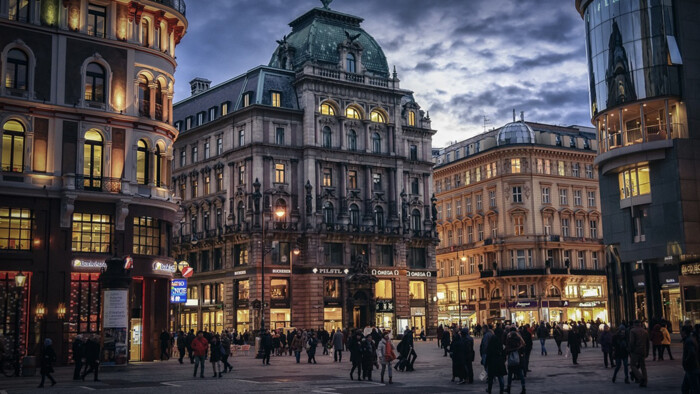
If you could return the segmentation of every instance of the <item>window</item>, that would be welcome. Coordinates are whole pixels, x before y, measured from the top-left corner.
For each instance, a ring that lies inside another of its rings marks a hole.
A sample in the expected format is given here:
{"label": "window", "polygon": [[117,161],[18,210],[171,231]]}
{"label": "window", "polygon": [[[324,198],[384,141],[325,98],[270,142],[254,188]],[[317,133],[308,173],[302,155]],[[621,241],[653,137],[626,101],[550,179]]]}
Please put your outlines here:
{"label": "window", "polygon": [[583,220],[581,219],[577,219],[575,220],[576,232],[576,237],[583,238],[584,236],[583,224]]}
{"label": "window", "polygon": [[470,171],[466,171],[465,174],[465,185],[467,185],[471,184],[471,173]]}
{"label": "window", "polygon": [[185,130],[189,130],[192,126],[192,117],[190,116],[191,117],[187,117],[185,121]]}
{"label": "window", "polygon": [[633,243],[645,242],[645,222],[647,214],[647,209],[642,207],[633,207],[631,211],[632,215],[633,223]]}
{"label": "window", "polygon": [[276,300],[287,300],[289,296],[289,279],[271,279],[270,286],[270,295],[271,299]]}
{"label": "window", "polygon": [[[190,218],[190,230],[193,235],[197,232],[197,216],[196,214],[192,214]],[[192,260],[192,256],[191,255],[190,260]],[[189,262],[192,264],[192,261]]]}
{"label": "window", "polygon": [[559,176],[564,176],[566,175],[565,170],[565,163],[562,161],[558,161],[557,166],[557,171]]}
{"label": "window", "polygon": [[324,298],[337,299],[341,299],[341,284],[340,279],[324,279]]}
{"label": "window", "polygon": [[520,173],[521,171],[521,163],[519,158],[515,158],[510,160],[511,173]]}
{"label": "window", "polygon": [[523,235],[524,235],[524,218],[521,216],[517,216],[513,218],[514,224],[514,235],[518,236]]}
{"label": "window", "polygon": [[357,171],[355,170],[349,170],[348,173],[348,188],[351,189],[357,189]]}
{"label": "window", "polygon": [[2,155],[2,161],[1,170],[9,172],[23,172],[24,145],[25,137],[25,131],[24,127],[20,122],[13,120],[8,120],[3,126]]}
{"label": "window", "polygon": [[375,192],[382,191],[382,178],[381,174],[377,173],[373,173],[372,175],[373,179],[373,191]]}
{"label": "window", "polygon": [[240,280],[242,281],[237,281],[237,299],[240,301],[245,301],[249,300],[250,287],[249,280]]}
{"label": "window", "polygon": [[386,118],[381,112],[377,110],[373,110],[370,114],[370,119],[372,122],[381,123],[386,123]]}
{"label": "window", "polygon": [[490,192],[489,190],[489,204],[490,208],[495,208],[496,206],[496,192],[495,190],[491,190]]}
{"label": "window", "polygon": [[332,134],[331,129],[327,126],[325,126],[322,131],[322,146],[325,148],[331,148],[332,146]]}
{"label": "window", "polygon": [[244,165],[239,165],[238,170],[238,182],[239,186],[242,185],[244,185],[246,182],[246,166]]}
{"label": "window", "polygon": [[5,82],[5,87],[10,89],[27,90],[28,78],[28,57],[22,50],[16,49],[12,49],[7,53],[5,76],[4,78]]}
{"label": "window", "polygon": [[582,191],[580,190],[574,190],[573,195],[574,193],[574,205],[577,206],[582,206]]}
{"label": "window", "polygon": [[417,146],[415,145],[410,145],[410,160],[415,161],[419,160],[418,159],[418,155]]}
{"label": "window", "polygon": [[210,122],[216,119],[216,107],[211,107],[209,110],[208,118]]}
{"label": "window", "polygon": [[552,222],[552,218],[549,216],[547,216],[543,218],[544,226],[544,234],[547,235],[551,235]]}
{"label": "window", "polygon": [[585,262],[585,252],[583,251],[578,251],[578,267],[583,270],[586,269]]}
{"label": "window", "polygon": [[184,167],[186,164],[186,150],[183,148],[180,152],[180,167]]}
{"label": "window", "polygon": [[9,13],[8,17],[10,20],[14,20],[26,22],[29,21],[30,9],[31,0],[13,0],[9,2]]}
{"label": "window", "polygon": [[164,121],[163,112],[163,91],[162,86],[160,80],[156,81],[155,104],[155,118],[159,120]]}
{"label": "window", "polygon": [[373,153],[381,153],[382,151],[381,141],[381,137],[378,132],[377,134],[376,132],[372,134],[372,139]]}
{"label": "window", "polygon": [[348,149],[351,151],[356,151],[357,149],[357,134],[354,129],[353,131],[352,128],[348,133],[347,137],[348,139]]}
{"label": "window", "polygon": [[210,217],[208,209],[203,212],[203,221],[202,219],[203,228],[205,231],[210,229]]}
{"label": "window", "polygon": [[425,248],[416,248],[412,247],[408,249],[407,264],[409,268],[427,268],[426,263]]}
{"label": "window", "polygon": [[237,208],[237,222],[240,226],[241,225],[245,223],[245,207],[242,201],[238,203]]}
{"label": "window", "polygon": [[568,205],[568,190],[566,189],[559,189],[560,199],[560,205]]}
{"label": "window", "polygon": [[346,110],[346,118],[351,119],[361,119],[360,111],[353,107],[348,107]]}
{"label": "window", "polygon": [[557,146],[562,146],[562,137],[560,135],[556,135],[555,140],[556,147]]}
{"label": "window", "polygon": [[245,131],[243,130],[239,130],[239,134],[238,136],[239,142],[239,146],[241,146],[245,145]]}
{"label": "window", "polygon": [[252,93],[250,92],[248,92],[243,95],[243,102],[242,107],[244,108],[250,106],[251,102],[251,97]]}
{"label": "window", "polygon": [[224,116],[228,114],[229,110],[229,102],[225,102],[221,104],[221,116]]}
{"label": "window", "polygon": [[192,198],[196,198],[198,195],[198,179],[194,178],[192,180]]}
{"label": "window", "polygon": [[223,152],[223,137],[219,136],[218,138],[217,136],[217,147],[216,149],[217,155],[221,155]]}
{"label": "window", "polygon": [[572,176],[575,177],[580,177],[580,165],[579,163],[575,163],[573,164],[572,165]]}
{"label": "window", "polygon": [[323,222],[328,225],[332,225],[334,222],[334,207],[332,203],[327,201],[326,201],[323,206]]}
{"label": "window", "polygon": [[323,171],[322,179],[322,183],[324,187],[331,187],[333,186],[332,175],[332,169],[330,168],[324,168]]}
{"label": "window", "polygon": [[376,206],[374,212],[375,220],[375,224],[378,228],[382,229],[384,226],[384,211],[382,207],[380,206]]}
{"label": "window", "polygon": [[275,183],[285,183],[285,165],[281,163],[276,163],[275,166]]}
{"label": "window", "polygon": [[478,241],[483,241],[484,239],[484,224],[482,223],[477,223],[477,229]]}
{"label": "window", "polygon": [[634,196],[650,194],[650,185],[649,166],[641,166],[620,172],[618,176],[619,180],[620,198],[623,199],[634,197]]}
{"label": "window", "polygon": [[451,203],[447,203],[446,206],[446,217],[448,220],[452,219],[452,205]]}
{"label": "window", "polygon": [[594,207],[596,206],[596,202],[595,193],[594,191],[589,191],[587,192],[588,200],[588,207]]}
{"label": "window", "polygon": [[[411,229],[414,231],[420,231],[422,226],[421,225],[421,215],[419,210],[415,209],[414,209],[411,214]],[[461,228],[460,230],[460,235],[461,233]],[[460,242],[461,244],[461,240],[460,238]]]}
{"label": "window", "polygon": [[205,113],[203,112],[201,112],[197,114],[197,126],[204,124],[204,117]]}
{"label": "window", "polygon": [[139,101],[139,116],[150,117],[150,87],[148,79],[144,75],[140,74],[138,78],[139,84],[139,93],[138,97]]}
{"label": "window", "polygon": [[594,270],[598,270],[599,268],[599,263],[598,252],[591,252],[592,267]]}
{"label": "window", "polygon": [[542,187],[542,203],[544,204],[548,204],[551,202],[550,199],[550,188],[548,187]]}
{"label": "window", "polygon": [[335,115],[335,111],[333,107],[333,106],[328,103],[322,103],[320,107],[319,112],[324,115],[329,115],[333,116]]}
{"label": "window", "polygon": [[355,204],[351,204],[349,208],[350,222],[351,226],[359,226],[360,222],[360,214],[358,206]]}
{"label": "window", "polygon": [[154,255],[161,255],[161,237],[160,220],[149,217],[135,217],[133,224],[133,254]]}
{"label": "window", "polygon": [[587,165],[586,165],[585,169],[586,173],[586,178],[591,179],[595,178],[594,177],[593,172],[593,165],[589,165],[591,164]]}
{"label": "window", "polygon": [[467,226],[468,243],[473,243],[473,226]]}
{"label": "window", "polygon": [[337,243],[327,242],[323,244],[324,254],[324,263],[327,265],[343,265],[344,262],[343,257],[343,243]]}
{"label": "window", "polygon": [[513,203],[522,203],[522,187],[520,186],[516,186],[512,188],[513,194]]}
{"label": "window", "polygon": [[356,73],[356,62],[355,57],[352,53],[348,53],[346,57],[346,71],[349,73]]}
{"label": "window", "polygon": [[477,211],[482,211],[482,196],[481,194],[477,194],[476,197],[476,207]]}
{"label": "window", "polygon": [[89,102],[100,103],[105,103],[105,69],[100,65],[94,62],[88,64],[86,71],[85,84],[84,99]]}
{"label": "window", "polygon": [[289,265],[290,261],[291,254],[291,250],[290,243],[286,242],[272,241],[272,264],[283,265]]}
{"label": "window", "polygon": [[277,145],[284,145],[285,143],[285,132],[284,128],[276,128],[275,139]]}
{"label": "window", "polygon": [[376,265],[383,267],[389,267],[393,266],[393,245],[377,245],[377,252]]}
{"label": "window", "polygon": [[272,106],[275,107],[280,107],[281,105],[281,93],[277,92],[272,92],[271,94],[271,98]]}
{"label": "window", "polygon": [[480,182],[481,180],[481,167],[477,167],[475,170],[475,180],[476,182]]}
{"label": "window", "polygon": [[491,232],[491,236],[494,238],[496,238],[498,233],[497,226],[497,221],[495,220],[491,220],[490,223]]}
{"label": "window", "polygon": [[179,186],[179,195],[181,200],[183,200],[187,197],[185,197],[186,191],[186,184],[183,182],[181,182]]}
{"label": "window", "polygon": [[409,296],[411,300],[425,300],[426,298],[425,285],[425,281],[409,281]]}
{"label": "window", "polygon": [[102,135],[93,128],[85,133],[85,139],[83,157],[83,185],[86,189],[101,190],[103,144]]}
{"label": "window", "polygon": [[469,269],[468,273],[470,274],[474,274],[475,272],[475,260],[474,256],[470,256],[468,259],[469,263]]}
{"label": "window", "polygon": [[419,193],[419,182],[418,178],[412,178],[411,181],[411,194],[416,195],[420,194]]}
{"label": "window", "polygon": [[467,197],[466,200],[466,211],[467,213],[471,213],[472,211],[472,199],[471,197]]}
{"label": "window", "polygon": [[204,191],[203,189],[204,195],[207,195],[211,193],[210,182],[210,177],[209,173],[208,173],[204,175]]}
{"label": "window", "polygon": [[590,238],[593,239],[597,239],[598,237],[597,231],[598,229],[598,224],[597,220],[590,220],[589,222]]}
{"label": "window", "polygon": [[416,125],[415,112],[411,111],[409,111],[408,116],[408,125],[410,126],[414,126]]}
{"label": "window", "polygon": [[198,146],[194,145],[196,146],[192,146],[191,153],[192,158],[191,162],[195,164],[198,160]]}
{"label": "window", "polygon": [[88,9],[88,16],[87,33],[92,36],[104,38],[106,30],[106,8],[97,5],[89,4]]}
{"label": "window", "polygon": [[224,189],[223,171],[218,171],[216,174],[217,192],[223,191]]}
{"label": "window", "polygon": [[570,148],[576,148],[576,141],[575,137],[570,137]]}
{"label": "window", "polygon": [[137,153],[136,160],[137,164],[136,167],[137,171],[136,175],[137,179],[137,183],[144,185],[148,184],[149,160],[149,152],[145,140],[139,140],[137,144]]}
{"label": "window", "polygon": [[567,237],[569,236],[569,225],[570,221],[568,218],[564,218],[562,219],[561,220],[561,228],[562,236]]}
{"label": "window", "polygon": [[33,222],[34,218],[33,212],[28,209],[1,207],[0,210],[0,250],[31,250]]}
{"label": "window", "polygon": [[458,198],[455,203],[456,207],[456,214],[457,216],[461,216],[462,214],[462,199],[460,198]]}
{"label": "window", "polygon": [[376,282],[375,287],[375,298],[380,299],[393,300],[393,294],[392,281],[389,279],[381,279]]}
{"label": "window", "polygon": [[109,253],[111,250],[112,241],[111,236],[113,231],[112,227],[111,216],[107,215],[83,213],[74,213],[72,225],[72,252]]}

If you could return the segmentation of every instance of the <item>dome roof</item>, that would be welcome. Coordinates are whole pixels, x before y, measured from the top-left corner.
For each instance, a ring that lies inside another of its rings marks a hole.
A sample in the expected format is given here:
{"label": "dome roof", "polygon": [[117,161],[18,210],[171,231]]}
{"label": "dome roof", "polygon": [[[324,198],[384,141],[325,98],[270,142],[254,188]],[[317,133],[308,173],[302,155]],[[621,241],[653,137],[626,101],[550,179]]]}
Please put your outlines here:
{"label": "dome roof", "polygon": [[362,18],[334,11],[327,8],[314,8],[290,23],[293,31],[282,40],[278,41],[278,46],[269,63],[269,67],[286,68],[282,63],[280,53],[285,49],[293,59],[289,59],[293,68],[298,69],[307,61],[317,62],[334,67],[340,62],[338,45],[344,42],[351,36],[353,42],[359,43],[362,47],[362,65],[370,73],[387,78],[390,76],[387,61],[382,49],[373,38],[360,27]]}
{"label": "dome roof", "polygon": [[502,127],[498,134],[497,142],[498,146],[510,144],[535,144],[535,136],[533,130],[525,122],[520,121],[509,123]]}

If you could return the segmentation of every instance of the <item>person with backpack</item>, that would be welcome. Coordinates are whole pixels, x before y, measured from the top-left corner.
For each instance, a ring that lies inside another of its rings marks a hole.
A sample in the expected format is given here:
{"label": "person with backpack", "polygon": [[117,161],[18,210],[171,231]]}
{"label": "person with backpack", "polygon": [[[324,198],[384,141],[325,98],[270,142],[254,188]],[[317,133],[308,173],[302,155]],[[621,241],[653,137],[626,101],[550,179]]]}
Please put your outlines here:
{"label": "person with backpack", "polygon": [[389,336],[389,332],[385,330],[383,338],[377,347],[376,354],[377,352],[377,357],[380,362],[382,366],[381,373],[381,382],[384,383],[384,375],[387,365],[388,369],[389,384],[393,384],[392,377],[392,367],[391,363],[396,359],[396,355],[394,351],[394,346]]}
{"label": "person with backpack", "polygon": [[508,371],[508,375],[506,391],[510,392],[512,380],[514,376],[518,377],[521,380],[522,392],[525,392],[525,385],[524,364],[526,343],[525,342],[514,326],[512,326],[508,334],[507,334],[504,351],[506,355]]}
{"label": "person with backpack", "polygon": [[617,374],[623,364],[624,368],[625,383],[629,385],[628,355],[629,357],[626,327],[621,323],[616,333],[612,338],[612,350],[615,361],[615,368],[611,382],[615,383]]}

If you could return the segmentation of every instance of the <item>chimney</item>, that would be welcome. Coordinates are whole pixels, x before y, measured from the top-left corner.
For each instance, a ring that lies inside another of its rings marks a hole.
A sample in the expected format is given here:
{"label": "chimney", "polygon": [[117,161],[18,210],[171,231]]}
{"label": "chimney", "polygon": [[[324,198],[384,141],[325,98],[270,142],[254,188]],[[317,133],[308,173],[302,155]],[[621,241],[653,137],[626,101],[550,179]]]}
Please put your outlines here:
{"label": "chimney", "polygon": [[524,122],[524,111],[521,111],[520,114],[520,121],[523,122]]}
{"label": "chimney", "polygon": [[191,94],[194,95],[201,93],[209,89],[210,87],[211,81],[204,78],[197,77],[190,81],[191,90]]}
{"label": "chimney", "polygon": [[517,121],[516,120],[516,112],[514,108],[513,110],[513,122]]}

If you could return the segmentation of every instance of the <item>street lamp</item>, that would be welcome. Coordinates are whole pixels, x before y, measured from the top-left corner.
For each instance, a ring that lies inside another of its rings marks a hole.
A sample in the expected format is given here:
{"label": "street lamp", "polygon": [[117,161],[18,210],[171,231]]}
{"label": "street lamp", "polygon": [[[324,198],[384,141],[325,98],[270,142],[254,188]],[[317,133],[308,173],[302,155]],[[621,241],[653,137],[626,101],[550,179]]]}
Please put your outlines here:
{"label": "street lamp", "polygon": [[17,294],[15,301],[15,327],[14,334],[15,376],[20,376],[20,322],[21,318],[20,311],[21,301],[23,289],[27,278],[25,274],[23,274],[21,270],[15,277],[15,287]]}

